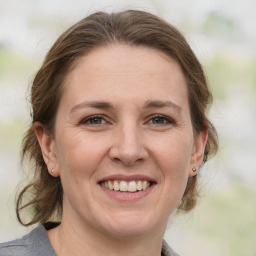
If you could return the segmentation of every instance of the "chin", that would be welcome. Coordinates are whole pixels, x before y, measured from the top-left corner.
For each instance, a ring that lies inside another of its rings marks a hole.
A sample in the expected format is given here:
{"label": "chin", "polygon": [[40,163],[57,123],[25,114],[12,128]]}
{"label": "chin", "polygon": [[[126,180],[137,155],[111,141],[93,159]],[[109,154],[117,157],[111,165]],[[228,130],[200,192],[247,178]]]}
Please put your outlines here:
{"label": "chin", "polygon": [[150,213],[148,215],[143,212],[139,212],[133,211],[135,212],[124,211],[126,212],[120,212],[112,215],[103,223],[107,232],[112,236],[121,238],[128,237],[132,237],[139,236],[152,233],[158,229],[164,229],[167,223],[168,217],[164,222],[163,217],[160,221],[157,217],[155,213],[154,216]]}

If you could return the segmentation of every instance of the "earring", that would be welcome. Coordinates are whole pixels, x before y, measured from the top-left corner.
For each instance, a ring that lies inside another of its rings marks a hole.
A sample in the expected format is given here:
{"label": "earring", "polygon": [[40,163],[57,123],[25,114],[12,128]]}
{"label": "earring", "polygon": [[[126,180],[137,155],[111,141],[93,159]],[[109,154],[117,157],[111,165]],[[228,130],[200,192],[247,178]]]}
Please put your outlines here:
{"label": "earring", "polygon": [[52,169],[51,172],[52,173],[55,171]]}
{"label": "earring", "polygon": [[195,172],[198,170],[194,167],[193,169],[192,167],[192,171]]}

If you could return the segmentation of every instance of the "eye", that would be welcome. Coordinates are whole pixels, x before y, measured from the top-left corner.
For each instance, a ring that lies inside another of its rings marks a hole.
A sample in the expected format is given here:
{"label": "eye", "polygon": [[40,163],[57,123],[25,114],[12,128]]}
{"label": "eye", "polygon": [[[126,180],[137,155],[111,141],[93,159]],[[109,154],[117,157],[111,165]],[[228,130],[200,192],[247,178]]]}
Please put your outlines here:
{"label": "eye", "polygon": [[94,116],[90,116],[86,118],[81,121],[81,124],[96,125],[100,125],[108,123],[107,122],[102,116],[96,115]]}
{"label": "eye", "polygon": [[163,125],[174,124],[174,121],[170,118],[166,116],[162,115],[155,115],[152,117],[151,118],[148,123],[150,124],[159,125]]}

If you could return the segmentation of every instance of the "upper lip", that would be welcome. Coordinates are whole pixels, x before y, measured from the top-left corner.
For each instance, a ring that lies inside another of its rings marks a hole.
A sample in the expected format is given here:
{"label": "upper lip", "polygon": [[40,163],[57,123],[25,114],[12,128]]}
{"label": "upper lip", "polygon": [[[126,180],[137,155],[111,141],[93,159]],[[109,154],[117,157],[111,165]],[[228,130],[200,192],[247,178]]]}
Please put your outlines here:
{"label": "upper lip", "polygon": [[148,176],[144,175],[129,175],[117,174],[113,174],[115,175],[111,175],[104,177],[98,181],[100,182],[98,183],[105,181],[117,180],[128,181],[134,181],[145,180],[147,181],[156,183],[156,181],[152,178]]}

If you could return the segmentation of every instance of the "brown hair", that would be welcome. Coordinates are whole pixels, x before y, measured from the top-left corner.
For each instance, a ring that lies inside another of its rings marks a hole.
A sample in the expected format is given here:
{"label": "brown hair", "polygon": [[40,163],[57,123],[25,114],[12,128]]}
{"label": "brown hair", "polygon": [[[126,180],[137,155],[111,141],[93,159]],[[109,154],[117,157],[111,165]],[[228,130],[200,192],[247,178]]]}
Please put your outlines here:
{"label": "brown hair", "polygon": [[[42,156],[40,147],[35,134],[33,126],[34,122],[38,121],[42,123],[43,129],[53,135],[54,129],[55,117],[62,93],[62,85],[68,73],[77,60],[95,48],[112,44],[124,44],[134,46],[143,46],[156,49],[175,59],[180,65],[183,71],[187,81],[191,119],[195,134],[203,130],[208,126],[208,141],[205,149],[204,162],[208,160],[208,156],[215,154],[218,146],[216,130],[206,116],[206,110],[212,99],[202,68],[199,62],[188,44],[180,32],[175,28],[163,20],[151,14],[141,11],[130,10],[122,12],[109,14],[101,12],[95,13],[78,22],[61,35],[49,51],[41,67],[35,77],[31,89],[32,121],[28,130],[23,140],[22,155],[22,159],[28,158],[30,166],[34,173],[33,180],[19,194],[17,200],[16,211],[19,222],[24,225],[30,225],[36,223],[44,223],[55,218],[61,218],[62,210],[62,200],[63,192],[60,178],[54,178],[48,173],[47,168]],[[195,205],[198,194],[197,189],[197,177],[189,178],[179,209],[187,211],[192,209]],[[32,215],[30,220],[26,223],[22,222],[21,210],[27,208],[32,209]]]}

